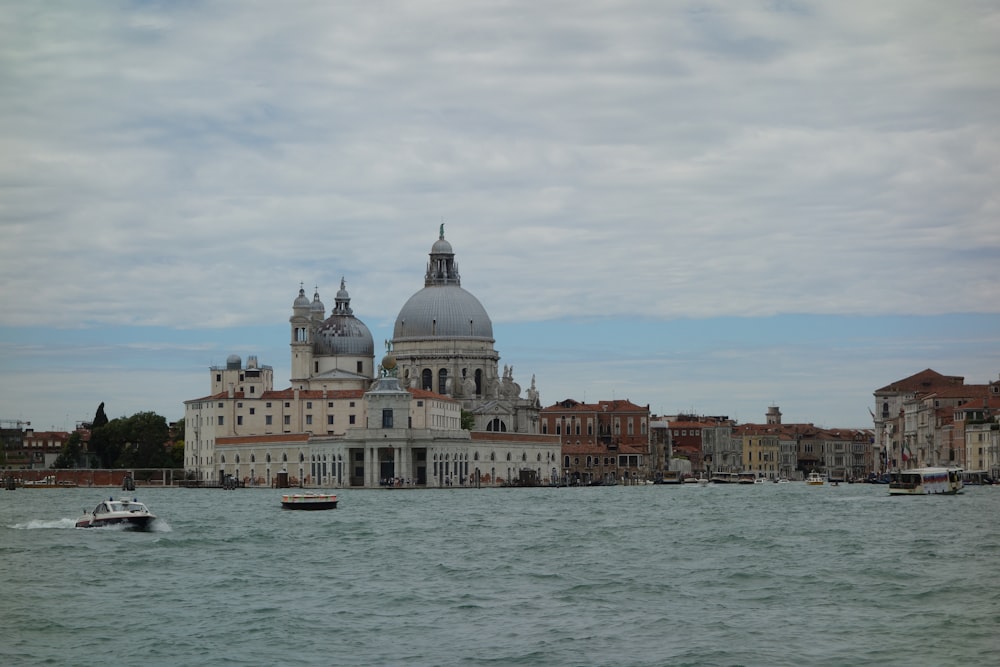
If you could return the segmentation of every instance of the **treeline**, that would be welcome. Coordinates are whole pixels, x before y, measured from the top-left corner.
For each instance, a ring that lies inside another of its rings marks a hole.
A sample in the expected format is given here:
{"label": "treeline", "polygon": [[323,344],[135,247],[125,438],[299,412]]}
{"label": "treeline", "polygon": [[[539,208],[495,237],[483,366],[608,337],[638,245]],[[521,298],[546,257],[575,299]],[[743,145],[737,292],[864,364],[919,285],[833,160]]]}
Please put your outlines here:
{"label": "treeline", "polygon": [[104,403],[101,403],[89,428],[89,439],[85,440],[80,430],[73,432],[53,466],[57,468],[89,467],[94,468],[183,468],[183,420],[180,433],[172,433],[165,418],[153,412],[140,412],[131,416],[108,420],[104,410]]}

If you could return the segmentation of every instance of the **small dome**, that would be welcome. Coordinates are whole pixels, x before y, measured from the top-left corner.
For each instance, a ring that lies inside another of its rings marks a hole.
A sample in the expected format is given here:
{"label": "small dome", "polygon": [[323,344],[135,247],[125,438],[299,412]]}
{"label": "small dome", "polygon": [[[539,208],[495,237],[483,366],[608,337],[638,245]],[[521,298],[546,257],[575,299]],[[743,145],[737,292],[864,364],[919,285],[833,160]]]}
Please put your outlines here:
{"label": "small dome", "polygon": [[300,308],[304,307],[307,308],[310,306],[310,302],[308,298],[305,294],[304,290],[301,286],[297,297],[293,303],[293,308]]}
{"label": "small dome", "polygon": [[431,250],[431,254],[446,254],[450,255],[454,254],[451,244],[443,238],[439,238],[433,245]]}
{"label": "small dome", "polygon": [[325,312],[325,306],[322,301],[321,301],[317,290],[314,294],[313,300],[310,307],[312,312]]}
{"label": "small dome", "polygon": [[227,369],[236,370],[241,369],[242,361],[240,356],[236,354],[232,354],[227,357],[227,361],[226,363]]}

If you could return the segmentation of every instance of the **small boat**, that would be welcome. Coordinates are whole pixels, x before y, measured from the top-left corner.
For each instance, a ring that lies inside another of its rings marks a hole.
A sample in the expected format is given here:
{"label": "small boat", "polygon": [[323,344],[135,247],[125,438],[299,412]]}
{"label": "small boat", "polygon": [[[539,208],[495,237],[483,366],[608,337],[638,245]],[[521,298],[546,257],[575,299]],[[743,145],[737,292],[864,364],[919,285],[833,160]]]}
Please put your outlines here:
{"label": "small boat", "polygon": [[148,510],[145,504],[139,502],[135,499],[129,500],[125,498],[116,500],[112,497],[100,503],[92,512],[86,513],[76,522],[75,527],[80,528],[90,528],[123,525],[126,529],[141,530],[148,530],[151,524],[157,517]]}
{"label": "small boat", "polygon": [[281,504],[284,509],[297,510],[320,510],[333,509],[337,507],[337,496],[332,494],[292,494],[282,495]]}
{"label": "small boat", "polygon": [[806,483],[809,485],[816,485],[816,486],[824,484],[824,480],[820,474],[814,471],[809,474],[806,479]]}
{"label": "small boat", "polygon": [[759,477],[754,480],[754,484],[763,484],[767,483],[767,480],[763,477]]}
{"label": "small boat", "polygon": [[962,492],[964,487],[962,468],[934,468],[926,467],[899,471],[891,473],[889,488],[889,495],[932,495],[937,494],[954,495]]}

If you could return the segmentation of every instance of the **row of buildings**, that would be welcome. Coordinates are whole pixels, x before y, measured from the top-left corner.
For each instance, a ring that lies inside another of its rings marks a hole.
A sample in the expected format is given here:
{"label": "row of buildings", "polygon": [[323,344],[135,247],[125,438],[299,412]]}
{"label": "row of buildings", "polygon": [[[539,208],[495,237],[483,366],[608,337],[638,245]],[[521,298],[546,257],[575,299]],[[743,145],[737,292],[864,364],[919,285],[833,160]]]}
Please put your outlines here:
{"label": "row of buildings", "polygon": [[[769,407],[761,423],[741,424],[724,416],[656,415],[626,399],[588,403],[567,399],[543,408],[533,375],[526,389],[515,380],[512,366],[500,366],[491,319],[478,299],[462,287],[458,264],[442,225],[429,253],[422,287],[402,306],[378,364],[371,330],[354,315],[343,278],[329,314],[317,289],[310,300],[301,286],[293,301],[289,321],[291,386],[275,390],[272,366],[231,354],[225,365],[209,368],[209,393],[184,402],[184,465],[188,479],[212,483],[234,477],[250,484],[272,485],[279,479],[304,486],[347,487],[525,484],[604,484],[724,472],[751,472],[764,478],[800,478],[814,470],[835,478],[856,479],[891,468],[949,464],[1000,474],[997,416],[1000,412],[1000,381],[976,386],[929,369],[874,391],[873,429],[821,428],[809,423],[783,423],[779,407]],[[54,448],[66,441],[48,433],[16,440],[11,428],[4,441],[5,467],[40,467],[59,454]]]}

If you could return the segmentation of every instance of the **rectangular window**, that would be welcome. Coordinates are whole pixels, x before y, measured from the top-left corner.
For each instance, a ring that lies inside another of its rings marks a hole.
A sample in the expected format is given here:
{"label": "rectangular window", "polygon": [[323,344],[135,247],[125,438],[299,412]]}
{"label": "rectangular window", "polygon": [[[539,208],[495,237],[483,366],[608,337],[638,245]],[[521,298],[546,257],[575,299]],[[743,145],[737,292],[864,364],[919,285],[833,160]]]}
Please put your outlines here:
{"label": "rectangular window", "polygon": [[221,373],[217,374],[216,375],[216,382],[221,382]]}
{"label": "rectangular window", "polygon": [[220,426],[224,425],[224,417],[220,415],[217,419],[217,424]]}
{"label": "rectangular window", "polygon": [[250,416],[255,414],[255,408],[250,408],[249,411]]}
{"label": "rectangular window", "polygon": [[290,407],[290,403],[289,402],[285,402],[284,405],[285,408],[289,408]]}
{"label": "rectangular window", "polygon": [[356,418],[353,414],[349,416],[349,424],[354,425],[356,422]]}
{"label": "rectangular window", "polygon": [[272,406],[271,402],[266,402],[266,408],[271,408]]}
{"label": "rectangular window", "polygon": [[349,407],[355,407],[355,403],[356,402],[353,401],[349,402]]}
{"label": "rectangular window", "polygon": [[393,409],[383,409],[382,414],[382,428],[387,428],[385,429],[393,428]]}
{"label": "rectangular window", "polygon": [[331,401],[332,402],[328,402],[327,407],[329,408],[333,408],[334,406],[333,402]]}
{"label": "rectangular window", "polygon": [[242,425],[243,423],[243,417],[244,416],[240,415],[238,416],[237,417],[237,425]]}
{"label": "rectangular window", "polygon": [[327,418],[327,424],[329,425],[333,425],[334,423],[334,416],[332,415],[328,415]]}
{"label": "rectangular window", "polygon": [[306,404],[306,408],[308,409],[312,409],[312,403],[311,401],[307,401]]}
{"label": "rectangular window", "polygon": [[243,407],[243,403],[241,402],[237,402],[237,408],[241,408]]}
{"label": "rectangular window", "polygon": [[256,386],[252,385],[250,387],[250,393],[253,394],[255,393],[255,387]]}
{"label": "rectangular window", "polygon": [[218,403],[218,408],[223,408],[224,404],[221,402]]}
{"label": "rectangular window", "polygon": [[265,424],[269,426],[272,425],[273,421],[272,415],[266,415],[265,418]]}
{"label": "rectangular window", "polygon": [[290,426],[290,415],[285,415],[284,418],[284,425],[288,426],[289,424]]}
{"label": "rectangular window", "polygon": [[313,415],[309,414],[305,416],[305,423],[308,425],[312,425],[312,416]]}

